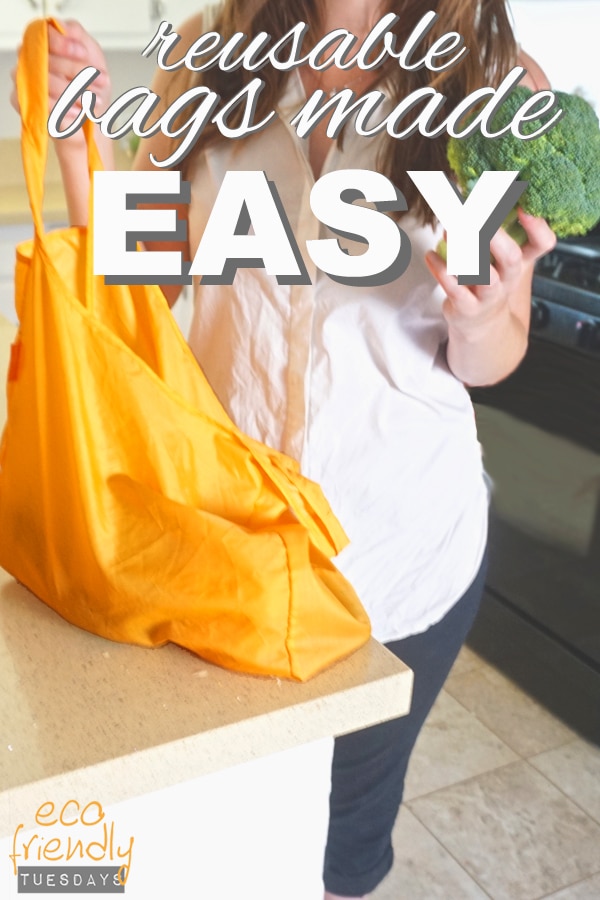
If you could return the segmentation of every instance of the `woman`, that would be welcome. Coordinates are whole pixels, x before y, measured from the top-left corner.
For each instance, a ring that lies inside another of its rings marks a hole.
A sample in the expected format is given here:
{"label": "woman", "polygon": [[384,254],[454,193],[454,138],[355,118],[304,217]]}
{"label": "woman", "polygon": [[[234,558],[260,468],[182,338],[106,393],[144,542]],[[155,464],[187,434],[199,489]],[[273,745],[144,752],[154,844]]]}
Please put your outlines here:
{"label": "woman", "polygon": [[[400,221],[413,246],[411,264],[402,276],[385,285],[342,286],[307,264],[311,285],[280,285],[262,269],[238,269],[233,285],[197,285],[190,343],[219,398],[238,425],[257,438],[300,459],[304,473],[319,482],[352,541],[337,560],[371,615],[374,635],[415,670],[415,685],[411,715],[336,740],[332,775],[331,816],[324,877],[327,899],[363,897],[374,889],[392,867],[391,831],[398,811],[410,751],[475,617],[484,584],[487,498],[472,409],[465,385],[486,385],[504,378],[517,366],[526,350],[533,263],[553,246],[554,236],[544,221],[519,214],[529,240],[522,250],[501,229],[490,242],[493,256],[489,285],[460,286],[434,250],[440,235],[432,215],[405,174],[409,169],[447,169],[444,139],[359,138],[350,125],[335,144],[322,123],[302,140],[288,123],[313,91],[382,89],[391,105],[428,82],[447,95],[450,109],[475,88],[496,83],[519,61],[529,71],[521,82],[536,90],[548,86],[538,67],[517,51],[502,0],[431,0],[438,19],[430,40],[450,30],[461,33],[469,50],[457,65],[436,73],[423,66],[408,72],[392,60],[376,70],[300,69],[285,77],[268,69],[258,73],[267,82],[256,116],[276,106],[280,115],[267,129],[240,141],[223,140],[215,128],[204,133],[182,168],[193,189],[190,206],[178,210],[188,221],[188,239],[180,245],[186,258],[193,258],[225,171],[263,169],[278,191],[299,246],[327,234],[311,212],[307,198],[316,178],[339,167],[381,170],[405,193],[410,210]],[[180,31],[184,48],[206,30],[282,35],[298,20],[310,23],[309,42],[341,26],[362,39],[385,12],[397,12],[397,45],[401,47],[426,10],[415,0],[380,5],[376,0],[254,0],[231,0],[190,20]],[[84,64],[102,71],[94,86],[100,107],[107,104],[110,86],[102,51],[76,23],[67,23],[67,36],[50,29],[50,102],[54,102]],[[88,174],[81,133],[57,143],[72,224],[84,224],[87,218]],[[229,98],[252,76],[241,69],[228,76],[215,67],[203,74],[206,84]],[[174,76],[159,70],[153,88],[166,104],[190,85],[186,70]],[[172,152],[172,141],[159,133],[141,144],[135,167],[150,168],[149,153],[161,160]],[[110,166],[110,142],[102,141],[102,153]],[[173,286],[163,289],[171,302],[178,292]],[[348,241],[349,253],[361,249]]]}

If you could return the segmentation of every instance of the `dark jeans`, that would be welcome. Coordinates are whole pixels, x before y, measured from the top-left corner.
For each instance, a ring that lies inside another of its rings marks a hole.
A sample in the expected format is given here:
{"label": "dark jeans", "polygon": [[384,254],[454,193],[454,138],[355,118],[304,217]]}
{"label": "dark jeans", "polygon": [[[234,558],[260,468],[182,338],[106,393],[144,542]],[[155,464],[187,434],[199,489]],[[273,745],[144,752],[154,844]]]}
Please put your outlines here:
{"label": "dark jeans", "polygon": [[324,882],[327,890],[342,896],[355,897],[371,892],[391,869],[393,862],[391,834],[402,799],[405,777],[410,755],[422,726],[455,660],[476,616],[484,587],[486,564],[485,559],[476,577],[466,592],[441,621],[424,632],[386,645],[413,670],[415,676],[411,709],[408,715],[336,739],[333,758],[329,832],[325,857]]}

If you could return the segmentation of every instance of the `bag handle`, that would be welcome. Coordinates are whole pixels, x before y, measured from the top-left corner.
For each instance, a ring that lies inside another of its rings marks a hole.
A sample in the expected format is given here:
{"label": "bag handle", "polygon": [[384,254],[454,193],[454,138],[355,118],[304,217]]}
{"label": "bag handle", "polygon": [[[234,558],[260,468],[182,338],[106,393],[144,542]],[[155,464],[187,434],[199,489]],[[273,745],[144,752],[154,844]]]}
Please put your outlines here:
{"label": "bag handle", "polygon": [[[53,26],[64,35],[64,29],[58,21],[52,18],[34,20],[27,26],[18,58],[16,78],[17,94],[21,115],[21,151],[27,189],[36,235],[44,234],[43,215],[44,177],[47,163],[49,136],[47,124],[48,120],[48,65],[49,61],[48,28]],[[94,171],[103,168],[93,135],[93,124],[88,120],[83,125],[88,155],[88,170],[90,174],[90,224],[92,194],[91,185]],[[89,252],[87,263],[91,273],[91,256]],[[91,240],[88,228],[88,250],[91,250]]]}

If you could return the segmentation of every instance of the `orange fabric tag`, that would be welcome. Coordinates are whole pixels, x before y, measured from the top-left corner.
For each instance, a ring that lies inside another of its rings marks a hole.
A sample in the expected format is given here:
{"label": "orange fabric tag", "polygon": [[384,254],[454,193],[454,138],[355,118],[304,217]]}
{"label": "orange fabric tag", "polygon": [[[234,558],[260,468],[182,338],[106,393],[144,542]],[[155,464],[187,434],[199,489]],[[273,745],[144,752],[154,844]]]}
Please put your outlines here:
{"label": "orange fabric tag", "polygon": [[18,340],[11,344],[10,353],[10,358],[7,377],[8,382],[16,381],[18,377],[20,365],[21,350],[22,344],[20,340]]}

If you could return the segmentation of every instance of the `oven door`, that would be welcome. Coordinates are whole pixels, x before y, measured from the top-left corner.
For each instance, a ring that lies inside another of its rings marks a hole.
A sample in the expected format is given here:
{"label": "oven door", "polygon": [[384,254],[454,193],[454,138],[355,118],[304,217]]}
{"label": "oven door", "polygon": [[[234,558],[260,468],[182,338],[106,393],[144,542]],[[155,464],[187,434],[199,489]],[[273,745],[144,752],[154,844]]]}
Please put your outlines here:
{"label": "oven door", "polygon": [[472,390],[486,470],[492,479],[490,535],[490,564],[486,594],[480,615],[470,638],[471,645],[589,739],[600,740],[600,359],[532,337],[529,352],[516,373],[496,387]]}

